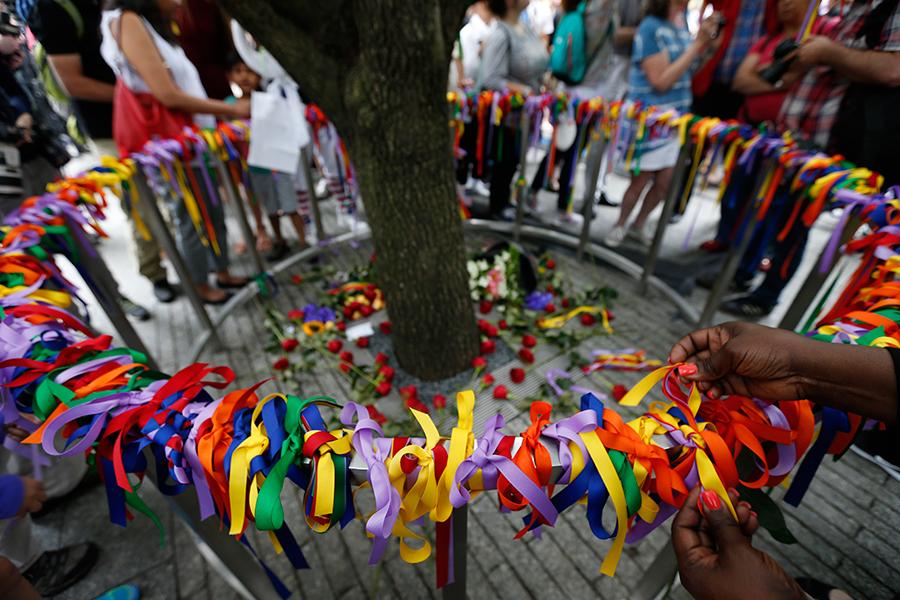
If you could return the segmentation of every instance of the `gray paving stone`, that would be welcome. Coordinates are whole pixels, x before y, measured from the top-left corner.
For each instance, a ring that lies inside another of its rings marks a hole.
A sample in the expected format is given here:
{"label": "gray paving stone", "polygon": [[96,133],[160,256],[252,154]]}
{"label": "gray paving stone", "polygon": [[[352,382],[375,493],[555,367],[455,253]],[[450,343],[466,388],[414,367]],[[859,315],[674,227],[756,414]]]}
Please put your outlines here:
{"label": "gray paving stone", "polygon": [[[863,520],[863,530],[857,535],[862,536],[872,534],[876,536],[884,543],[891,548],[894,553],[900,552],[900,537],[898,533],[900,529],[900,511],[895,510],[899,505],[894,497],[894,509],[877,498],[871,509],[870,518]],[[886,499],[892,500],[891,496]]]}

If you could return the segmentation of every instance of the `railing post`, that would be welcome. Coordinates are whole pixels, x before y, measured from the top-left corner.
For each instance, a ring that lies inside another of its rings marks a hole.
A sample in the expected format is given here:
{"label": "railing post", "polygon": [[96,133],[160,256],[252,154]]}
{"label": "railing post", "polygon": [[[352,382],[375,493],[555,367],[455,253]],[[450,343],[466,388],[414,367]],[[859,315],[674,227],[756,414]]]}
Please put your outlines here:
{"label": "railing post", "polygon": [[521,133],[520,147],[519,175],[516,181],[516,212],[514,228],[513,232],[514,236],[514,241],[518,243],[520,239],[525,207],[527,185],[526,171],[527,153],[529,145],[528,138],[528,115],[525,106],[522,105],[519,125],[519,129]]}

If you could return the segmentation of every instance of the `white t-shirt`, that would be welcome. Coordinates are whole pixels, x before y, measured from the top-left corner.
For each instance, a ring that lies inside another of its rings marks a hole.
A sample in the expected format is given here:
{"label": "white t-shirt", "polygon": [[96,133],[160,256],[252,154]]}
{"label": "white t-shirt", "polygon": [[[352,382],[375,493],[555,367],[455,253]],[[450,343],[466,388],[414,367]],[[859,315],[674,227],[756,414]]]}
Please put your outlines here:
{"label": "white t-shirt", "polygon": [[482,55],[483,44],[491,33],[496,27],[496,20],[492,19],[490,23],[486,23],[479,14],[473,14],[465,26],[460,30],[459,39],[462,55],[464,75],[474,81],[477,77]]}
{"label": "white t-shirt", "polygon": [[[204,99],[208,98],[196,68],[186,55],[181,47],[166,40],[157,32],[147,20],[142,17],[142,21],[150,34],[164,63],[168,69],[176,86],[186,94]],[[100,51],[104,59],[117,76],[131,91],[139,93],[149,93],[151,89],[128,62],[110,29],[111,23],[119,21],[122,12],[120,8],[103,12],[101,24],[102,41]],[[215,128],[216,121],[214,116],[207,114],[193,114],[194,124],[202,128]]]}
{"label": "white t-shirt", "polygon": [[538,36],[548,36],[552,35],[555,28],[554,23],[554,13],[547,0],[531,0],[526,9],[520,16],[520,20],[524,23]]}

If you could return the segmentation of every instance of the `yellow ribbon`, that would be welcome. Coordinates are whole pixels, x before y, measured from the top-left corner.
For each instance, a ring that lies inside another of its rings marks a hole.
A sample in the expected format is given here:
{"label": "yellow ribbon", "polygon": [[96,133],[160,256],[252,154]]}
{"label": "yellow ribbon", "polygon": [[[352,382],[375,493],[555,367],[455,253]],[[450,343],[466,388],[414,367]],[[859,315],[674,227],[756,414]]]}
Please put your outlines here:
{"label": "yellow ribbon", "polygon": [[616,512],[617,526],[616,534],[612,544],[600,567],[600,573],[610,576],[614,576],[622,552],[627,532],[627,505],[623,487],[613,464],[606,449],[595,432],[587,432],[580,435],[593,462],[608,491]]}
{"label": "yellow ribbon", "polygon": [[[317,450],[319,456],[316,466],[315,508],[312,516],[307,515],[306,520],[309,527],[317,533],[323,533],[330,528],[330,523],[319,523],[311,517],[329,517],[334,512],[335,468],[332,453],[344,455],[350,454],[352,449],[350,432],[342,429],[329,432],[335,439],[321,445]],[[305,434],[304,442],[311,436],[321,432],[315,431],[310,431]]]}
{"label": "yellow ribbon", "polygon": [[[269,444],[269,440],[264,423],[259,417],[265,404],[276,398],[285,398],[280,394],[270,394],[261,400],[252,413],[250,436],[237,447],[232,454],[229,478],[229,498],[231,518],[229,534],[236,535],[243,531],[245,518],[245,509],[248,502],[247,488],[248,484],[248,476],[251,460],[265,452]],[[251,514],[255,514],[255,507],[259,492],[265,478],[261,472],[254,477],[249,490],[249,502]]]}
{"label": "yellow ribbon", "polygon": [[455,475],[460,464],[471,455],[474,447],[474,437],[473,433],[475,396],[472,390],[457,393],[457,403],[458,421],[451,433],[447,464],[437,485],[437,503],[430,513],[431,520],[435,522],[444,522],[451,516],[453,507],[450,501],[450,491],[454,484]]}

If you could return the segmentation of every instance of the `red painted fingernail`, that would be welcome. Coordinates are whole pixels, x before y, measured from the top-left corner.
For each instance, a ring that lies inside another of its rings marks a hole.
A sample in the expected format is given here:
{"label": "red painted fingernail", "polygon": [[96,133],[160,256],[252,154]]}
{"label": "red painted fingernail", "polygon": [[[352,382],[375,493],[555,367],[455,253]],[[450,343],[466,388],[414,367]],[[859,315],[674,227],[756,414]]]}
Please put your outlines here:
{"label": "red painted fingernail", "polygon": [[744,501],[740,501],[738,504],[748,509],[752,508],[751,507],[751,506],[748,502]]}
{"label": "red painted fingernail", "polygon": [[750,513],[752,517],[758,518],[758,514],[754,511],[751,510],[751,513]]}
{"label": "red painted fingernail", "polygon": [[739,496],[739,494],[735,487],[729,487],[727,490],[729,493],[735,496]]}
{"label": "red painted fingernail", "polygon": [[683,364],[677,368],[679,376],[686,377],[696,375],[698,372],[698,368],[696,364]]}
{"label": "red painted fingernail", "polygon": [[703,503],[708,510],[717,510],[722,507],[721,501],[716,492],[711,490],[707,490],[701,493],[701,498]]}

